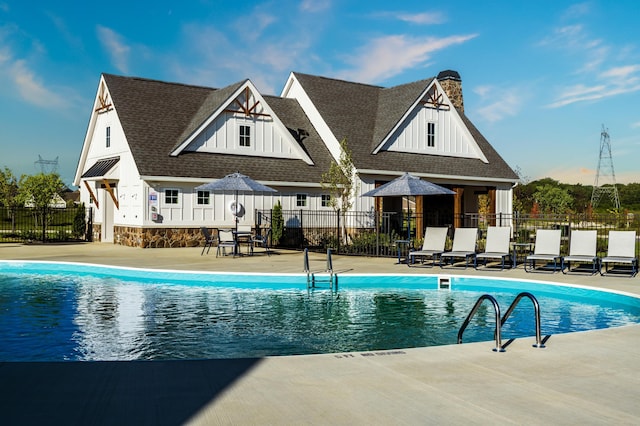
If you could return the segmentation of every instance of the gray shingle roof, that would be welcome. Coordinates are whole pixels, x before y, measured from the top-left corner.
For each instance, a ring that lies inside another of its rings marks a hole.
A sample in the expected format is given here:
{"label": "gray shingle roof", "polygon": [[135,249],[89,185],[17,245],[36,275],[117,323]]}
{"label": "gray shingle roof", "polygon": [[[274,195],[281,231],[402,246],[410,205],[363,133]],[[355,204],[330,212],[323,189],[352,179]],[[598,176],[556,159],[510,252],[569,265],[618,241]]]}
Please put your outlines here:
{"label": "gray shingle roof", "polygon": [[[169,154],[181,143],[246,80],[218,89],[145,79],[103,74],[139,172],[144,176],[185,177],[215,179],[239,171],[257,180],[319,183],[322,174],[328,170],[331,160],[330,154],[297,100],[272,96],[262,96],[314,163],[312,167],[301,160],[253,157],[239,155],[186,152],[172,158]],[[434,79],[428,79],[389,88],[296,73],[295,75],[338,140],[347,137],[356,168],[401,171],[419,173],[517,180],[517,176],[466,116],[458,110],[464,122],[488,160],[488,164],[476,159],[384,151],[374,155],[373,151]],[[309,135],[300,137],[299,130],[305,131]]]}
{"label": "gray shingle roof", "polygon": [[372,155],[373,151],[433,80],[428,79],[389,88],[356,83],[299,73],[294,74],[337,139],[347,138],[349,148],[352,150],[354,163],[357,169],[388,170],[445,175],[517,180],[517,176],[513,171],[466,116],[459,109],[458,112],[489,162],[488,164],[478,159],[388,151],[382,151]]}
{"label": "gray shingle roof", "polygon": [[[264,96],[265,100],[315,163],[311,166],[300,160],[270,158],[223,154],[186,152],[174,157],[169,155],[175,147],[221,103],[220,96],[231,92],[244,82],[229,86],[220,92],[216,89],[131,77],[126,77],[104,74],[105,80],[139,172],[143,176],[185,177],[215,179],[237,171],[248,175],[254,179],[265,181],[320,182],[322,173],[328,170],[331,158],[327,149],[296,100]],[[309,134],[302,139],[298,138],[298,129],[303,129]]]}

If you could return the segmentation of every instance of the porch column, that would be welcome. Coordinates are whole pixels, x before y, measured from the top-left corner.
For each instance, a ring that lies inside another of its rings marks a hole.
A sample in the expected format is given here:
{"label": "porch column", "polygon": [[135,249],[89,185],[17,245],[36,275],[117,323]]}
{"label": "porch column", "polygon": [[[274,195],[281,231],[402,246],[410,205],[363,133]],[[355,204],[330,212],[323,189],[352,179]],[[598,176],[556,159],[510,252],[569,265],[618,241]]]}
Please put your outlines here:
{"label": "porch column", "polygon": [[424,216],[423,218],[424,207],[423,205],[425,197],[421,195],[415,196],[415,204],[416,212],[415,210],[416,218],[416,239],[420,239],[423,237],[424,227]]}
{"label": "porch column", "polygon": [[496,224],[496,188],[492,188],[488,190],[489,206],[489,210],[488,212],[491,226],[495,226]]}
{"label": "porch column", "polygon": [[453,190],[455,191],[454,200],[454,228],[462,227],[463,207],[463,201],[464,187],[454,187]]}

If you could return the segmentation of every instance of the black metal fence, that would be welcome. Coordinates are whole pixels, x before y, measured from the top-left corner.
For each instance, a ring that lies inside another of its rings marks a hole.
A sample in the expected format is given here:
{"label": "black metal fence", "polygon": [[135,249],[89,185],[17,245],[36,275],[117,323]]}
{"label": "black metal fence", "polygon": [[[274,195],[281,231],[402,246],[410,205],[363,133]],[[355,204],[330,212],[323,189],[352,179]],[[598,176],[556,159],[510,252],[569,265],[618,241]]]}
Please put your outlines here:
{"label": "black metal fence", "polygon": [[[341,212],[308,210],[282,210],[282,236],[276,244],[282,248],[324,251],[330,247],[335,253],[374,256],[397,256],[399,249],[403,255],[412,247],[416,248],[422,246],[421,230],[428,226],[446,226],[450,228],[448,244],[452,241],[455,226],[479,228],[478,248],[483,250],[487,226],[508,226],[513,228],[513,242],[535,242],[535,229],[562,229],[563,250],[567,253],[570,230],[577,229],[598,231],[598,251],[606,251],[609,230],[635,230],[640,237],[640,215],[626,214],[581,214],[547,215],[466,214],[456,217],[441,217],[431,214],[376,212],[347,212],[344,216]],[[270,227],[273,217],[273,210],[258,210],[256,216],[257,220],[256,227]]]}
{"label": "black metal fence", "polygon": [[91,241],[91,208],[78,207],[62,208],[51,208],[41,209],[22,207],[18,208],[0,207],[0,242],[27,242],[32,241],[51,242],[74,241]]}

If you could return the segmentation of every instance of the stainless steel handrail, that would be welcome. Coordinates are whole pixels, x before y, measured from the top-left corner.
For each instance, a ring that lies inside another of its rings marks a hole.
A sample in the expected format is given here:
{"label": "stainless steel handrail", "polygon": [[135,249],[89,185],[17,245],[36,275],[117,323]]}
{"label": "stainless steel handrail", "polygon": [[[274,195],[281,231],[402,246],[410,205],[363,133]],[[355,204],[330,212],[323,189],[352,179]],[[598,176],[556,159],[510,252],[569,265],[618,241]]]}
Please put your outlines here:
{"label": "stainless steel handrail", "polygon": [[331,250],[330,248],[327,249],[327,253],[326,266],[325,272],[329,274],[329,278],[325,280],[320,280],[316,279],[315,274],[311,271],[309,263],[308,253],[308,249],[306,247],[304,250],[303,265],[303,270],[307,275],[307,288],[315,288],[316,282],[329,282],[331,290],[337,291],[338,287],[338,279],[337,274],[334,274],[333,269]]}
{"label": "stainless steel handrail", "polygon": [[508,309],[505,313],[501,320],[501,325],[503,325],[508,318],[522,298],[526,297],[530,299],[534,307],[535,319],[536,345],[535,343],[532,347],[543,348],[546,346],[542,343],[541,333],[541,328],[540,311],[539,304],[535,296],[528,292],[520,292],[516,297]]}
{"label": "stainless steel handrail", "polygon": [[488,294],[483,294],[477,301],[465,320],[458,333],[458,344],[462,344],[462,336],[466,328],[484,300],[489,300],[492,304],[494,308],[496,321],[495,332],[495,336],[496,346],[492,351],[499,352],[504,352],[501,341],[501,323],[500,308],[498,303],[494,297]]}

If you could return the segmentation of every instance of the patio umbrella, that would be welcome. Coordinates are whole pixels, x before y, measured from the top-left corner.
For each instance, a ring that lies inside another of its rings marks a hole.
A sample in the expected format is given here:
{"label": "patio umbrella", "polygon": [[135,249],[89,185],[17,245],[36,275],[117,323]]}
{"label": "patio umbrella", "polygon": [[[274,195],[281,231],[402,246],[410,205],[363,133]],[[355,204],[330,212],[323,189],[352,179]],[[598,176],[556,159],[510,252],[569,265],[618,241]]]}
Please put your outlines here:
{"label": "patio umbrella", "polygon": [[[238,212],[238,192],[277,192],[276,190],[260,183],[243,174],[237,172],[225,176],[221,179],[201,185],[197,186],[195,190],[224,191],[235,191],[235,211]],[[237,232],[238,221],[238,217],[235,213],[236,230]]]}
{"label": "patio umbrella", "polygon": [[[362,194],[362,196],[380,197],[389,196],[397,196],[438,195],[452,195],[456,193],[449,189],[417,177],[405,172],[403,175],[379,187]],[[410,236],[410,228],[408,224],[408,234]]]}
{"label": "patio umbrella", "polygon": [[425,180],[423,180],[408,173],[404,173],[403,175],[379,187],[362,194],[362,196],[371,196],[375,197],[392,196],[405,196],[428,195],[453,195],[455,192],[446,188]]}

